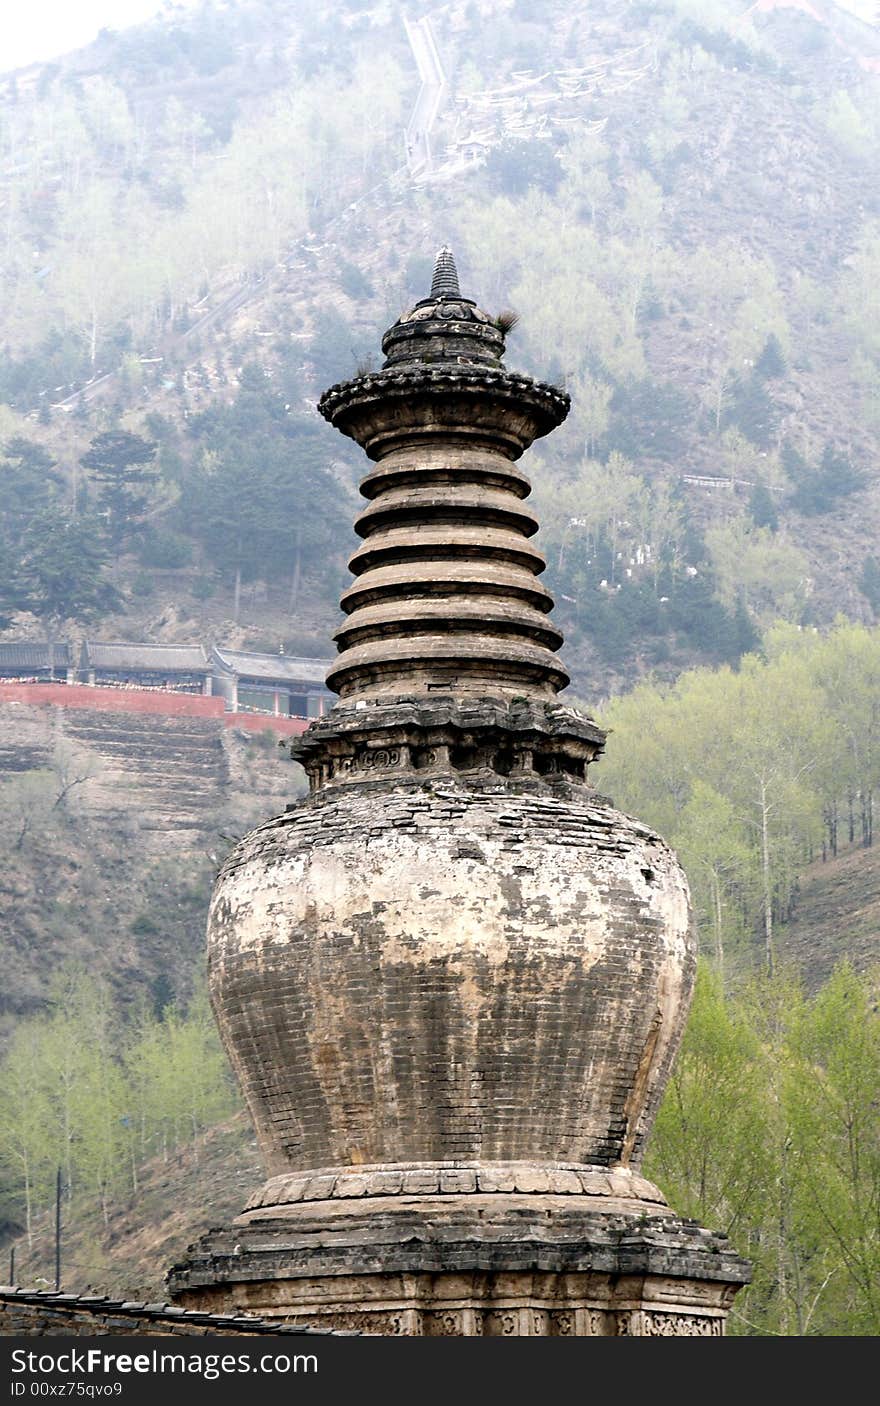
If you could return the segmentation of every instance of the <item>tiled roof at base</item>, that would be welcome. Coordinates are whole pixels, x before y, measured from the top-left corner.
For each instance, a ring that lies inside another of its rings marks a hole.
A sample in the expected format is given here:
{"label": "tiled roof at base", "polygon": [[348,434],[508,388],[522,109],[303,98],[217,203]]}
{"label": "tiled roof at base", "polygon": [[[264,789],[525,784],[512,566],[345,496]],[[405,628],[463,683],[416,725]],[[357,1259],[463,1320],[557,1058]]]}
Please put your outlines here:
{"label": "tiled roof at base", "polygon": [[350,1333],[272,1322],[243,1314],[226,1314],[202,1312],[168,1304],[114,1300],[102,1295],[89,1293],[75,1294],[60,1292],[30,1290],[12,1286],[0,1286],[0,1306],[24,1304],[73,1312],[93,1313],[153,1321],[166,1319],[213,1328],[221,1332],[226,1329],[257,1334],[329,1336],[354,1336]]}

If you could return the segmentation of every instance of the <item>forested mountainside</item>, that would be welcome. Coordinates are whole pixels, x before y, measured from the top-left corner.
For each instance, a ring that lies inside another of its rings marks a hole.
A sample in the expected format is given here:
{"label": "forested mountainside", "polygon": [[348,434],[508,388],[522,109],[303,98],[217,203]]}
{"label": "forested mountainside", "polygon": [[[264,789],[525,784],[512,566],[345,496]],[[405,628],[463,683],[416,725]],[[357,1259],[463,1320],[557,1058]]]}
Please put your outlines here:
{"label": "forested mountainside", "polygon": [[[3,93],[4,323],[0,386],[4,464],[4,603],[11,630],[76,632],[90,616],[107,635],[190,639],[219,625],[253,642],[325,653],[348,549],[358,458],[313,412],[318,392],[378,357],[381,330],[426,289],[433,249],[446,238],[456,246],[465,287],[493,313],[508,305],[521,315],[509,361],[569,387],[574,406],[566,426],[530,457],[549,573],[578,694],[600,698],[648,670],[672,679],[686,663],[735,660],[775,618],[825,625],[839,612],[869,623],[880,609],[876,300],[880,269],[877,151],[880,33],[836,5],[650,2],[447,4],[428,15],[443,76],[429,164],[406,156],[404,135],[421,88],[415,54],[397,7],[338,4],[311,8],[245,0],[197,9],[101,39],[58,63],[6,76]],[[123,431],[149,444],[100,440]],[[59,591],[58,558],[71,561]]]}
{"label": "forested mountainside", "polygon": [[[877,1333],[876,963],[880,922],[873,837],[880,764],[880,338],[880,28],[829,0],[474,0],[403,12],[396,3],[238,1],[197,6],[100,39],[55,63],[0,76],[0,639],[207,641],[308,655],[329,655],[364,460],[315,413],[325,387],[381,364],[381,332],[428,288],[436,246],[453,245],[465,293],[509,323],[508,363],[569,389],[570,418],[526,458],[574,696],[612,730],[595,783],[677,845],[689,872],[706,964],[687,1042],[657,1128],[650,1170],[679,1209],[727,1230],[758,1268],[735,1331],[829,1335]],[[0,708],[3,1000],[0,1093],[0,1227],[30,1282],[47,1271],[46,1223],[59,1164],[75,1234],[67,1284],[159,1291],[162,1265],[202,1228],[209,1200],[222,1220],[255,1157],[201,992],[204,913],[213,870],[231,838],[296,795],[303,780],[273,740],[156,725],[155,736],[102,737],[52,707]],[[199,783],[175,799],[167,782],[184,751]]]}

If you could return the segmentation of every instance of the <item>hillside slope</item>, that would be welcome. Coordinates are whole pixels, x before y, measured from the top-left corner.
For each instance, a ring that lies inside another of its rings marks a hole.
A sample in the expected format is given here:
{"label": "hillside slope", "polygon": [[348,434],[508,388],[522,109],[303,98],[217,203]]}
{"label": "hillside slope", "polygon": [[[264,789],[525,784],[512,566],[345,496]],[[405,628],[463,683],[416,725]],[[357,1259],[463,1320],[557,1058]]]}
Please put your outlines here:
{"label": "hillside slope", "polygon": [[845,958],[858,970],[867,970],[880,964],[880,848],[875,845],[867,849],[853,848],[824,863],[817,861],[801,875],[795,909],[790,922],[778,929],[778,950],[781,960],[792,964],[801,975],[808,989],[815,990],[827,979],[837,962]]}
{"label": "hillside slope", "polygon": [[127,1005],[161,994],[161,1000],[188,999],[195,974],[203,967],[205,913],[214,873],[233,840],[302,792],[305,780],[272,732],[249,734],[223,728],[217,721],[0,703],[0,851],[5,859],[0,885],[0,955],[5,975],[0,1006],[0,1035],[6,1035],[15,1019],[41,1008],[55,972],[66,963],[81,963],[96,975],[108,977]]}
{"label": "hillside slope", "polygon": [[[111,1203],[106,1220],[95,1198],[77,1198],[63,1207],[62,1285],[68,1292],[81,1292],[91,1287],[116,1296],[155,1302],[165,1300],[164,1272],[172,1262],[183,1255],[188,1245],[210,1227],[225,1224],[242,1209],[246,1200],[263,1176],[249,1124],[243,1113],[211,1129],[195,1148],[189,1147],[164,1158],[156,1157],[139,1169],[139,1191],[128,1200]],[[46,1214],[35,1223],[32,1248],[22,1236],[16,1242],[16,1281],[32,1287],[54,1282],[54,1216]]]}

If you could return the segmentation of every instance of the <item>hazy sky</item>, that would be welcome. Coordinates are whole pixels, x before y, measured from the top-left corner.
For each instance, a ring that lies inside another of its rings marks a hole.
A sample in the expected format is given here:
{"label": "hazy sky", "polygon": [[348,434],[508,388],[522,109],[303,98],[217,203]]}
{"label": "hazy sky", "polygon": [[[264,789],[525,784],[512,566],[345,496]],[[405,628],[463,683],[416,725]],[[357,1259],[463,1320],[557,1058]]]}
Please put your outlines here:
{"label": "hazy sky", "polygon": [[[120,29],[148,18],[160,10],[189,7],[198,0],[0,0],[0,73],[36,62],[51,59],[91,41],[102,27]],[[880,0],[839,0],[843,7],[876,23],[880,14]]]}
{"label": "hazy sky", "polygon": [[143,20],[163,9],[184,8],[195,0],[184,0],[176,6],[161,0],[3,0],[0,4],[0,71],[4,72],[36,62],[51,59],[91,41],[102,28],[120,29]]}

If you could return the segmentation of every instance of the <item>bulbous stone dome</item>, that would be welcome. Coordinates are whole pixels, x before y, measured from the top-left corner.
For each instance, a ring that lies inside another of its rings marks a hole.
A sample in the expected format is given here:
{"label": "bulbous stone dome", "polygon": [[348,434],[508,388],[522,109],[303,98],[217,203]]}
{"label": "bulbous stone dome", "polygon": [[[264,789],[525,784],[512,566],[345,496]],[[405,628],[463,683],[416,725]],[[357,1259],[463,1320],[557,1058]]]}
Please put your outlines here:
{"label": "bulbous stone dome", "polygon": [[516,1163],[637,1167],[684,1017],[694,963],[686,884],[674,855],[657,836],[576,785],[521,784],[474,772],[405,780],[363,781],[320,792],[310,802],[263,825],[238,845],[221,872],[210,911],[211,985],[222,1027],[271,1173],[411,1164]]}

